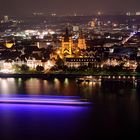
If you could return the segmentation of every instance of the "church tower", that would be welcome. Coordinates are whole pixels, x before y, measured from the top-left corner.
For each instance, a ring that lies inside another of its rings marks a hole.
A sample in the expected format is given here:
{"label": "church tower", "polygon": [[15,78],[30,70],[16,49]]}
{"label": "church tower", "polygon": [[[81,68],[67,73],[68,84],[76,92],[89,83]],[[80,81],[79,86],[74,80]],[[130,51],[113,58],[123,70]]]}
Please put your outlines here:
{"label": "church tower", "polygon": [[69,34],[68,29],[66,29],[66,33],[62,38],[62,45],[61,43],[62,49],[62,55],[71,57],[72,55],[73,42],[72,38]]}
{"label": "church tower", "polygon": [[82,30],[79,35],[78,42],[78,48],[82,50],[82,49],[86,50],[86,41],[84,36],[82,32]]}

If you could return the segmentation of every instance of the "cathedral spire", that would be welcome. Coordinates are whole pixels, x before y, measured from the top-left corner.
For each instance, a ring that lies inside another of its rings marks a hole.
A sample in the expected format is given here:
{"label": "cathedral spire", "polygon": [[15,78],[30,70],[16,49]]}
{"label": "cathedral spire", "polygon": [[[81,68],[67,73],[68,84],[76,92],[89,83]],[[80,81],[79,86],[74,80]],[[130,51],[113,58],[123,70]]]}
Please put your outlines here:
{"label": "cathedral spire", "polygon": [[66,27],[66,31],[65,35],[68,36],[69,36],[69,32],[68,27]]}

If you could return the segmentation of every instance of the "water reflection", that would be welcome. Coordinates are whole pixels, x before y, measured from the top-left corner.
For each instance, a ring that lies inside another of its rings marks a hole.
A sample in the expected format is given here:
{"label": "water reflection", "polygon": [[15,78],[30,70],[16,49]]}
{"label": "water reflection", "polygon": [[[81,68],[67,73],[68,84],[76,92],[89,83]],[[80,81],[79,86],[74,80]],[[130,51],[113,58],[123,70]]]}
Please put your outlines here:
{"label": "water reflection", "polygon": [[[42,79],[30,78],[32,79],[10,78],[4,79],[0,78],[0,94],[7,96],[13,94],[34,95],[38,96],[39,95],[46,95],[79,96],[85,99],[90,99],[93,103],[93,112],[92,118],[88,119],[83,118],[82,121],[77,124],[74,124],[73,128],[77,127],[76,131],[81,128],[85,124],[82,124],[83,120],[88,120],[89,124],[93,121],[93,128],[96,133],[101,131],[102,135],[104,132],[111,134],[115,134],[118,132],[124,132],[124,130],[131,132],[135,132],[136,128],[139,127],[140,117],[140,93],[139,95],[140,87],[140,83],[134,83],[130,81],[118,81],[120,82],[112,81],[107,81],[97,82],[89,83],[91,82],[85,83],[77,84],[75,79],[61,78],[62,79],[57,78],[51,79]],[[19,115],[17,116],[22,117],[20,121],[27,122],[27,128],[29,123],[29,126],[34,126],[36,121],[39,123],[36,126],[41,122],[38,120],[42,120],[42,116],[45,116],[43,121],[47,121],[46,126],[47,128],[47,123],[52,121],[52,124],[50,123],[50,126],[56,126],[53,122],[58,123],[60,122],[63,124],[64,122],[69,124],[64,126],[72,125],[66,120],[70,115],[73,119],[76,115],[77,116],[77,112],[80,112],[77,118],[76,116],[76,123],[79,119],[79,115],[81,117],[88,115],[83,113],[81,115],[82,110],[69,108],[60,108],[63,110],[58,110],[51,107],[49,108],[44,107],[46,111],[48,109],[51,111],[48,113],[44,114],[44,110],[37,107],[33,107],[29,108],[24,106],[20,107],[8,105],[6,107],[6,111],[9,107],[12,112],[5,112],[5,106],[1,104],[0,109],[0,113],[2,117],[1,122],[4,122],[3,126],[7,126],[10,128],[15,125],[16,123],[16,130],[18,130],[18,122],[16,122],[16,118],[13,113],[18,111]],[[51,116],[58,116],[57,122],[55,117],[54,118]],[[60,128],[64,127],[60,123]],[[74,129],[69,128],[70,132]],[[32,122],[28,122],[28,120],[32,120]],[[3,116],[4,113],[8,116]],[[59,114],[64,114],[60,117]],[[37,116],[33,119],[32,116]],[[41,127],[44,129],[43,124]],[[24,107],[26,108],[24,113]],[[50,112],[52,111],[53,109],[54,113]],[[73,123],[75,120],[72,119]],[[22,123],[23,127],[25,125]],[[67,111],[70,109],[70,112]],[[24,115],[25,112],[26,118]],[[4,129],[7,130],[7,127]],[[46,120],[46,116],[48,117]],[[81,132],[78,134],[82,134]],[[59,131],[59,125],[58,128]],[[85,128],[82,129],[85,130]],[[10,129],[9,130],[10,135]],[[38,128],[40,127],[35,127]],[[33,132],[35,131],[30,131]]]}
{"label": "water reflection", "polygon": [[25,88],[27,89],[25,89],[27,93],[32,94],[40,94],[40,92],[42,89],[41,84],[42,86],[42,81],[38,79],[36,79],[30,78],[32,79],[28,79],[25,84]]}
{"label": "water reflection", "polygon": [[77,96],[77,85],[76,85],[74,80],[71,80],[67,78],[63,79],[61,79],[55,78],[51,80],[31,78],[30,79],[12,78],[1,78],[0,81],[0,94],[7,94],[5,95],[12,94],[21,94],[38,95],[58,95],[75,96],[73,95]]}
{"label": "water reflection", "polygon": [[20,94],[39,95],[56,95],[75,96],[82,96],[88,98],[94,98],[95,94],[97,97],[97,95],[104,96],[106,93],[109,98],[109,96],[113,96],[117,97],[118,95],[123,96],[121,95],[127,94],[127,96],[129,96],[133,94],[135,94],[139,91],[136,89],[140,86],[135,82],[134,83],[128,82],[84,82],[80,84],[77,84],[75,79],[70,79],[66,78],[62,79],[55,78],[51,80],[47,79],[48,80],[32,78],[28,79],[14,78],[1,78],[0,81],[0,94],[6,95],[11,94]]}
{"label": "water reflection", "polygon": [[39,138],[42,136],[46,138],[46,139],[51,138],[56,139],[60,138],[60,135],[66,138],[69,136],[67,135],[72,135],[76,137],[78,135],[81,139],[83,136],[80,132],[84,133],[85,132],[85,128],[88,129],[89,123],[88,121],[90,118],[91,107],[81,107],[69,106],[41,105],[27,105],[15,104],[17,105],[11,104],[3,104],[1,105],[0,106],[0,117],[1,119],[0,132],[4,138],[5,139],[9,139],[14,138],[21,139],[21,137],[27,139],[36,139],[38,136]]}
{"label": "water reflection", "polygon": [[8,96],[8,94],[10,94],[14,93],[16,89],[16,85],[15,80],[14,78],[6,78],[4,79],[0,78],[0,93],[4,96]]}

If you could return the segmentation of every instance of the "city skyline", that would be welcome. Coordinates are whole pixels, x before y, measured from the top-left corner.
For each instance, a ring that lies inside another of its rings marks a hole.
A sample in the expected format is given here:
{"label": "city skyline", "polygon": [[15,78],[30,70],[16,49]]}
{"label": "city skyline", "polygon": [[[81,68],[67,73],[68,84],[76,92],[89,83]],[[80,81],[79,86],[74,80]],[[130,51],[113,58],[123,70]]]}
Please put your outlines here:
{"label": "city skyline", "polygon": [[125,136],[126,139],[132,137],[133,139],[140,138],[139,127],[140,129],[140,36],[140,0],[56,0],[41,0],[37,1],[31,0],[1,0],[0,7],[0,140],[22,140],[58,140],[107,139],[121,139]]}
{"label": "city skyline", "polygon": [[131,12],[135,12],[140,11],[139,5],[140,3],[140,1],[136,0],[122,0],[124,1],[118,0],[106,0],[106,2],[105,2],[102,0],[78,0],[74,1],[74,0],[69,1],[61,0],[58,1],[54,0],[41,0],[35,3],[34,2],[33,0],[23,0],[25,1],[13,0],[10,4],[9,1],[7,0],[2,0],[0,6],[0,11],[1,15],[12,15],[23,16],[27,16],[35,12],[37,12],[47,14],[56,13],[57,15],[72,14],[77,13],[75,14],[91,15],[96,13],[99,11],[109,14],[110,13],[115,13],[126,12],[130,11]]}

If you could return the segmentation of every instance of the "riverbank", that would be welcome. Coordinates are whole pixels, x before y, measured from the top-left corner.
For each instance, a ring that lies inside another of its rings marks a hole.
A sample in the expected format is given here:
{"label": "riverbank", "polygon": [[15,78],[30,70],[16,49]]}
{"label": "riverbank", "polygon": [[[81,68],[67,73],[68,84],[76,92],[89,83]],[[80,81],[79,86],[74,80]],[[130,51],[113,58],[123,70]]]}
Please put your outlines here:
{"label": "riverbank", "polygon": [[75,78],[81,76],[88,76],[85,74],[59,74],[61,73],[55,74],[54,73],[48,74],[50,73],[45,74],[41,73],[43,74],[30,74],[26,73],[28,74],[0,74],[0,78],[42,78],[46,79],[53,78]]}
{"label": "riverbank", "polygon": [[140,75],[138,74],[122,74],[124,75],[120,74],[122,75],[110,74],[111,75],[107,74],[106,75],[104,74],[105,75],[101,74],[94,74],[90,75],[85,73],[86,74],[70,73],[39,73],[41,74],[37,73],[38,74],[32,73],[34,74],[29,73],[23,74],[24,73],[20,74],[16,73],[17,74],[7,74],[1,73],[0,76],[0,78],[41,78],[45,79],[56,78],[61,78],[59,79],[64,78],[75,78],[83,76],[95,76],[110,77],[114,77],[112,78],[116,77],[120,77],[118,76],[123,77],[131,77],[135,76],[136,77],[140,77]]}

